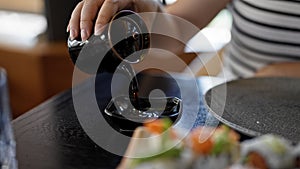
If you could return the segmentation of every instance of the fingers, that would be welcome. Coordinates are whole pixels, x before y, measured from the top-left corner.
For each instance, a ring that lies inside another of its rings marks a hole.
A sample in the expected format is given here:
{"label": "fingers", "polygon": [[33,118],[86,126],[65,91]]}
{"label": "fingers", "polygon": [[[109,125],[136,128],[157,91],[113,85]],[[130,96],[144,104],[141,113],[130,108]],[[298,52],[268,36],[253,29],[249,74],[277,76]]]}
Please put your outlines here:
{"label": "fingers", "polygon": [[94,19],[95,19],[98,12],[98,11],[103,3],[104,0],[85,0],[82,8],[80,22],[80,29],[82,41],[83,41],[87,40],[90,35],[91,35],[94,23]]}
{"label": "fingers", "polygon": [[83,5],[83,1],[79,3],[75,8],[72,13],[69,23],[67,30],[69,33],[70,31],[70,39],[72,40],[76,38],[78,36],[80,27],[79,28],[80,23],[80,19],[81,11]]}
{"label": "fingers", "polygon": [[95,25],[95,35],[100,35],[102,31],[102,27],[109,22],[114,15],[121,9],[127,8],[128,7],[132,5],[132,0],[105,0],[98,14],[98,16]]}
{"label": "fingers", "polygon": [[103,5],[99,12],[95,25],[95,35],[99,35],[101,32],[101,30],[102,26],[108,23],[110,19],[118,10],[119,9],[118,4],[119,1],[117,0],[106,0],[103,4]]}
{"label": "fingers", "polygon": [[[92,33],[93,31],[93,25],[94,27],[96,36],[97,35],[99,35],[104,25],[106,25],[110,20],[119,10],[127,8],[132,6],[133,2],[133,0],[83,0],[76,6],[71,16],[68,27],[67,26],[67,31],[70,32],[70,37],[72,40],[76,38],[80,35],[81,35],[82,42],[83,41],[87,40]],[[93,21],[95,21],[96,18],[96,22]]]}

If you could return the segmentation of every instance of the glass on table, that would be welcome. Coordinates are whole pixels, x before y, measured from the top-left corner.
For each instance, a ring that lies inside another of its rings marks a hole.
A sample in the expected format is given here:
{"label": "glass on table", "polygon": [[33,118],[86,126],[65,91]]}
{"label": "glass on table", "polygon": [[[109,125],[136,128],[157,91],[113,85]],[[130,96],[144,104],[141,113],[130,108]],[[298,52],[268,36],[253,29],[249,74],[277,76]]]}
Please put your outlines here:
{"label": "glass on table", "polygon": [[13,133],[10,121],[11,119],[8,90],[7,86],[7,82],[6,71],[2,68],[0,68],[0,169],[17,169],[17,166],[15,156],[15,143],[13,135]]}

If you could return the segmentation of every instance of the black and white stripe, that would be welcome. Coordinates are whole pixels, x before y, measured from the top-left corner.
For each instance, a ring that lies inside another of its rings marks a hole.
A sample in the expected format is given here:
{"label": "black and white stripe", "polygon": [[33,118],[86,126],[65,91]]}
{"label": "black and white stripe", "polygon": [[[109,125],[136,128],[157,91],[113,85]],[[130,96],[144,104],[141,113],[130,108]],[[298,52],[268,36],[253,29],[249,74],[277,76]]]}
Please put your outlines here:
{"label": "black and white stripe", "polygon": [[247,77],[252,76],[254,72],[268,64],[276,62],[300,61],[300,1],[292,0],[234,0],[230,6],[233,17],[232,39],[228,49],[229,51],[225,59],[225,65],[229,66],[233,73],[240,77]]}

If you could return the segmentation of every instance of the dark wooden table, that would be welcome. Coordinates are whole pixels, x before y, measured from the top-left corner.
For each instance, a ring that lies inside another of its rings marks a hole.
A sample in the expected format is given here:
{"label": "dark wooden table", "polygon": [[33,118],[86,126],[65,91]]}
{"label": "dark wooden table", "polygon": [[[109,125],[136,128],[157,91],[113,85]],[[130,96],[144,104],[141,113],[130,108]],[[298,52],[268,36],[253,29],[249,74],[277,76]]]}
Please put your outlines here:
{"label": "dark wooden table", "polygon": [[[19,169],[87,169],[91,168],[104,169],[109,169],[116,168],[122,157],[109,152],[97,145],[84,131],[79,122],[74,109],[72,95],[72,90],[70,89],[52,98],[26,113],[13,121],[14,132],[17,145],[16,151]],[[185,98],[183,102],[183,114],[178,123],[178,127],[185,127],[185,125],[193,123],[200,123],[194,120],[200,116],[191,108],[196,106],[200,110],[199,106],[200,102],[193,97],[197,96],[201,96],[208,86],[212,86],[213,82],[209,82],[208,78],[201,78],[197,79],[185,78],[178,76],[175,79],[172,77],[151,76],[150,78],[143,79],[144,85],[163,90],[166,94]],[[106,105],[110,99],[110,87],[109,89],[110,80],[109,76],[104,75],[96,79],[96,85],[99,88],[95,91],[99,102],[99,108],[102,109],[100,105]],[[85,97],[85,92],[94,82],[88,81],[76,87],[76,90],[73,90],[73,94],[78,96]],[[178,81],[184,89],[183,91],[178,91]],[[196,90],[192,86],[196,83],[200,88]]]}

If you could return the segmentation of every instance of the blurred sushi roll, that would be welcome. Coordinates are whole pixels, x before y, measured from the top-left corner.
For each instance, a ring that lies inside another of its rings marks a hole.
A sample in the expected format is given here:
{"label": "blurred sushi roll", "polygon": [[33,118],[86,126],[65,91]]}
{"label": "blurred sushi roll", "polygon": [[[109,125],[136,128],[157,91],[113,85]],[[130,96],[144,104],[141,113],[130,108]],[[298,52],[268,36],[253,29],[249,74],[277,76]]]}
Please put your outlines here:
{"label": "blurred sushi roll", "polygon": [[258,168],[254,168],[248,165],[235,164],[231,166],[227,169],[256,169]]}
{"label": "blurred sushi roll", "polygon": [[291,143],[283,138],[274,135],[268,134],[253,139],[244,141],[241,145],[241,155],[242,163],[246,165],[249,165],[255,168],[260,169],[288,169],[293,168],[294,161],[293,159]]}
{"label": "blurred sushi roll", "polygon": [[157,119],[151,120],[144,122],[144,127],[139,129],[144,132],[144,141],[145,145],[141,144],[140,150],[135,150],[135,156],[140,156],[140,158],[132,158],[128,166],[121,168],[124,169],[179,169],[183,169],[185,165],[185,161],[182,157],[183,145],[178,138],[176,133],[172,127],[172,121],[166,118]]}
{"label": "blurred sushi roll", "polygon": [[162,160],[155,160],[143,163],[133,168],[129,168],[132,169],[185,169],[185,163],[180,163],[183,161],[179,159],[164,159]]}
{"label": "blurred sushi roll", "polygon": [[293,149],[292,153],[294,158],[294,162],[295,168],[300,169],[300,143]]}
{"label": "blurred sushi roll", "polygon": [[213,131],[208,128],[201,127],[196,129],[191,133],[190,138],[190,146],[195,158],[194,157],[194,162],[191,168],[219,169],[227,168],[233,164],[238,159],[239,155],[239,135],[228,127],[226,126],[222,126]]}

